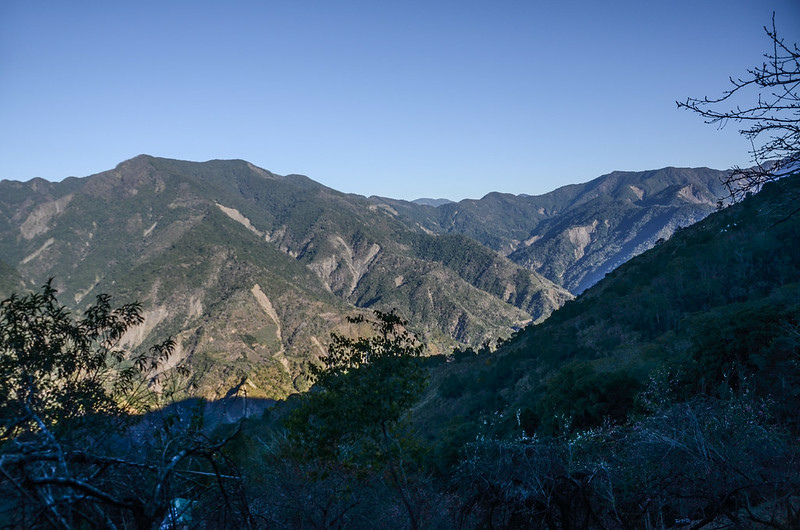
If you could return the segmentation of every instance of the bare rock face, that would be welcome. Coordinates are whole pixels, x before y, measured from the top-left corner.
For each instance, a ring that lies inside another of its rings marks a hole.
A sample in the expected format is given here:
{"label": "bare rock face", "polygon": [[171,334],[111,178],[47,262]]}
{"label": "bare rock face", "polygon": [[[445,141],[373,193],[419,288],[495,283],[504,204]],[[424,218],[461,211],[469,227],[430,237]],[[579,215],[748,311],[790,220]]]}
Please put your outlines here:
{"label": "bare rock face", "polygon": [[20,233],[24,239],[29,240],[48,231],[52,226],[52,222],[59,214],[63,212],[73,197],[72,193],[56,200],[45,202],[37,206],[28,216],[20,226]]}

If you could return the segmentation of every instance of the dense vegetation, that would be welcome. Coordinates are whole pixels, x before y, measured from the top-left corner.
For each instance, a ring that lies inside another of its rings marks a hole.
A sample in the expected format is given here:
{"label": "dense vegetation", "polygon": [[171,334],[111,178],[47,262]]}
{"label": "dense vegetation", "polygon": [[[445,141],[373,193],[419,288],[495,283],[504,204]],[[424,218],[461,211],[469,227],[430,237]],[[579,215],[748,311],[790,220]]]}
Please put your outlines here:
{"label": "dense vegetation", "polygon": [[[25,377],[5,378],[16,387],[6,391],[0,458],[3,523],[34,526],[126,526],[180,521],[194,526],[450,528],[454,527],[653,528],[718,526],[792,528],[800,526],[800,424],[800,249],[797,245],[799,176],[768,184],[760,194],[718,212],[619,268],[542,324],[526,327],[496,348],[456,350],[449,355],[420,357],[422,345],[395,312],[351,318],[356,334],[334,334],[329,354],[309,370],[315,387],[245,421],[226,425],[181,403],[134,421],[119,409],[128,386],[89,386],[102,408],[80,407],[72,415],[82,427],[62,432],[60,423],[39,423],[27,412]],[[28,306],[4,302],[4,318],[52,306],[56,322],[73,330],[48,288],[40,298],[21,298]],[[98,309],[85,316],[119,328],[110,339],[136,321],[137,307],[128,308],[121,326],[108,319],[108,299],[100,299]],[[13,371],[27,362],[16,359],[17,336],[4,331],[4,366]],[[53,342],[54,374],[65,374],[63,350],[71,345]],[[137,451],[127,442],[143,430],[159,434]],[[136,382],[157,365],[143,365],[127,377]],[[455,244],[446,258],[454,267],[463,261]],[[86,351],[102,352],[96,341],[88,341]]]}

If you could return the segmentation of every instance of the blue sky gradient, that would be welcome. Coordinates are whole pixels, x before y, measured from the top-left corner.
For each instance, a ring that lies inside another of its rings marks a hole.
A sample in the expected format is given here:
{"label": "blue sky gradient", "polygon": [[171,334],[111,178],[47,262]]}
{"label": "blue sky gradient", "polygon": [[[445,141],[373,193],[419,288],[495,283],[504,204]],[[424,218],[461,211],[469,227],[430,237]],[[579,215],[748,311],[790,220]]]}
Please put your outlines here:
{"label": "blue sky gradient", "polygon": [[478,198],[491,191],[538,194],[568,183],[583,182],[614,170],[644,170],[669,166],[706,166],[719,169],[748,164],[748,145],[732,123],[721,131],[675,106],[675,100],[721,94],[729,79],[760,63],[770,44],[763,31],[775,10],[778,30],[789,42],[800,42],[800,2],[796,0],[661,1],[609,2],[585,1],[302,1],[80,1],[5,0],[0,3],[0,178],[23,180],[38,177],[54,180],[97,173],[140,153],[190,160],[241,158],[280,174],[301,173],[340,191],[408,199],[420,197]]}

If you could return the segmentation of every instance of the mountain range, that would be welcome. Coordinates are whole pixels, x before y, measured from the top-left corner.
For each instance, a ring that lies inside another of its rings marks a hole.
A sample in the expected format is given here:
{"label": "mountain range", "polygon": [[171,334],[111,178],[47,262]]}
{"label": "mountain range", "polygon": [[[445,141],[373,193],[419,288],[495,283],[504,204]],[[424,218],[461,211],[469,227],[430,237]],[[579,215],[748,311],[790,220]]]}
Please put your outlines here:
{"label": "mountain range", "polygon": [[208,397],[219,396],[246,376],[250,395],[278,398],[307,387],[305,365],[324,355],[331,331],[353,336],[364,331],[344,317],[373,309],[396,309],[429,346],[429,353],[446,353],[456,347],[474,347],[507,337],[530,322],[539,322],[623,262],[712,212],[722,191],[719,179],[725,173],[708,169],[666,169],[636,173],[617,172],[538,196],[491,193],[480,200],[412,202],[340,193],[301,175],[280,176],[240,160],[189,162],[140,155],[100,174],[54,182],[37,179],[26,182],[0,181],[0,296],[36,287],[52,277],[62,300],[79,312],[99,293],[112,293],[116,304],[137,300],[143,304],[146,322],[126,337],[126,344],[136,350],[169,335],[176,337],[175,360],[186,360],[191,368],[190,391]]}
{"label": "mountain range", "polygon": [[435,208],[422,208],[399,201],[384,200],[388,204],[423,227],[436,233],[455,233],[468,236],[524,267],[539,273],[577,295],[616,267],[654,245],[660,239],[668,239],[676,229],[693,224],[715,210],[719,198],[726,195],[721,180],[728,172],[702,168],[667,168],[643,172],[614,172],[585,183],[565,186],[540,196],[491,193],[479,200],[466,200],[441,204]]}

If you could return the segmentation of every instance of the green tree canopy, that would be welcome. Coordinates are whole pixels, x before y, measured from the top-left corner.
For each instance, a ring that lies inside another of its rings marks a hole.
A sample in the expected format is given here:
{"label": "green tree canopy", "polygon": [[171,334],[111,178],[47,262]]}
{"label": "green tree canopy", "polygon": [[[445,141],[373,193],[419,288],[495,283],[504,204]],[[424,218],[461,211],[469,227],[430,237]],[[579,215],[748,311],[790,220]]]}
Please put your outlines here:
{"label": "green tree canopy", "polygon": [[[406,327],[407,322],[393,312],[385,313],[375,310],[376,320],[369,322],[374,332],[371,336],[353,339],[334,333],[327,357],[322,360],[323,365],[312,365],[309,370],[314,386],[299,409],[292,414],[288,421],[291,436],[306,455],[330,458],[339,457],[352,452],[356,445],[363,449],[385,437],[397,426],[403,416],[418,399],[426,383],[426,375],[419,361],[423,346]],[[353,324],[366,321],[363,316],[348,318]]]}
{"label": "green tree canopy", "polygon": [[40,291],[23,296],[13,295],[0,303],[0,441],[17,436],[22,432],[54,429],[65,430],[95,415],[117,416],[126,412],[139,411],[146,405],[140,401],[145,376],[157,368],[171,354],[174,344],[171,339],[129,359],[119,345],[124,332],[143,321],[140,304],[132,303],[116,308],[111,307],[109,295],[101,294],[80,318],[74,319],[56,297],[56,291],[49,280]]}

